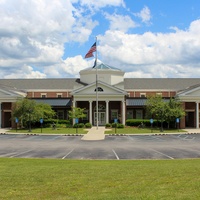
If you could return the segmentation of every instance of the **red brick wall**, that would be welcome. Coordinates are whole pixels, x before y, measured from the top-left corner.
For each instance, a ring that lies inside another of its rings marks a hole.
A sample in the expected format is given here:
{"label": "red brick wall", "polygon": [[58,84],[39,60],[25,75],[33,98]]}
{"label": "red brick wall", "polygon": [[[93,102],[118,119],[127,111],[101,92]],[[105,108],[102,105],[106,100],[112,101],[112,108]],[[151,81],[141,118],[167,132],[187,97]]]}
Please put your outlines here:
{"label": "red brick wall", "polygon": [[128,92],[129,96],[129,97],[133,97],[140,98],[141,94],[144,93],[146,94],[146,98],[148,96],[154,96],[158,93],[162,93],[162,97],[174,97],[176,94],[175,90],[174,92],[166,91],[162,92],[154,91],[148,92],[150,91],[134,91],[136,92],[132,91],[130,91]]}
{"label": "red brick wall", "polygon": [[28,92],[27,95],[27,97],[32,98],[41,98],[42,93],[43,94],[46,94],[46,98],[57,98],[58,93],[59,94],[62,94],[62,98],[64,98],[71,97],[71,96],[70,92]]}

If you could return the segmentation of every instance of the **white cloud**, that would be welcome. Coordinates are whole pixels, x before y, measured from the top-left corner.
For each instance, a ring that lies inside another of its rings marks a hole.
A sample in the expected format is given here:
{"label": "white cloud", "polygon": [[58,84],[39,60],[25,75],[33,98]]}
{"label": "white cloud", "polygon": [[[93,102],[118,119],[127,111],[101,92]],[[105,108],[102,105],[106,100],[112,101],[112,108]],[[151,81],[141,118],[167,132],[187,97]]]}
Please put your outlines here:
{"label": "white cloud", "polygon": [[111,14],[105,13],[105,17],[110,21],[110,25],[109,29],[112,30],[119,30],[125,32],[126,32],[131,28],[133,28],[137,26],[135,22],[132,20],[130,16],[126,15],[126,16],[115,14],[109,15]]}
{"label": "white cloud", "polygon": [[[148,32],[141,34],[134,34],[129,31],[137,26],[130,16],[121,14],[117,14],[122,8],[127,11],[123,0],[100,0],[96,1],[86,0],[36,0],[31,0],[27,1],[23,0],[0,0],[0,16],[1,20],[0,27],[0,70],[1,78],[22,78],[63,77],[79,77],[79,70],[93,66],[93,60],[86,61],[82,56],[69,57],[64,60],[62,58],[65,50],[64,45],[72,42],[80,46],[85,42],[95,33],[99,34],[98,39],[98,50],[101,60],[106,63],[120,68],[126,72],[126,76],[143,77],[200,77],[200,59],[200,20],[193,21],[187,29],[183,30],[173,27],[172,32],[166,33],[156,33]],[[134,15],[141,19],[143,23],[149,24],[152,18],[151,11],[146,5],[142,10]],[[105,30],[107,23],[102,25],[98,20],[99,15],[106,12],[105,17],[110,23],[110,30]],[[67,51],[71,50],[69,44]],[[112,15],[108,12],[117,13]]]}
{"label": "white cloud", "polygon": [[85,60],[82,56],[79,55],[74,57],[69,57],[61,62],[61,63],[50,66],[45,68],[44,73],[47,74],[48,77],[58,77],[56,78],[63,77],[79,77],[79,73],[81,69],[82,70],[89,67],[92,67],[94,63],[94,59],[88,60],[90,61]]}
{"label": "white cloud", "polygon": [[[0,16],[1,20],[0,27],[0,65],[7,69],[16,68],[16,73],[21,74],[20,70],[21,66],[34,66],[41,67],[41,70],[47,66],[56,66],[60,64],[62,65],[62,57],[64,53],[64,43],[72,41],[82,43],[86,41],[91,34],[94,27],[98,25],[98,22],[90,18],[91,14],[89,13],[84,13],[79,5],[75,8],[70,0],[61,1],[61,0],[38,0],[37,1],[33,0],[26,1],[22,0],[14,1],[16,0],[8,0],[6,1],[0,1]],[[33,75],[34,78],[41,75],[27,72],[27,76]]]}
{"label": "white cloud", "polygon": [[152,18],[150,9],[146,6],[138,13],[135,13],[134,15],[140,18],[141,18],[142,22],[147,23],[149,23],[151,19]]}
{"label": "white cloud", "polygon": [[104,35],[99,37],[100,44],[99,48],[98,48],[102,59],[105,63],[116,66],[125,71],[130,75],[130,74],[141,77],[141,72],[143,72],[144,77],[149,76],[150,73],[154,77],[179,77],[194,76],[199,77],[199,70],[194,73],[195,69],[200,69],[200,40],[199,36],[200,32],[200,19],[192,22],[188,30],[182,31],[180,30],[176,32],[170,33],[157,33],[147,32],[141,35],[137,34],[126,34],[120,31],[107,31]]}
{"label": "white cloud", "polygon": [[81,4],[84,5],[85,5],[90,8],[95,8],[97,9],[108,6],[121,6],[125,7],[125,4],[123,0],[98,0],[94,1],[88,0],[80,0]]}
{"label": "white cloud", "polygon": [[4,78],[9,79],[13,79],[22,78],[26,79],[31,78],[46,78],[46,74],[42,73],[38,71],[34,71],[32,67],[30,66],[25,65],[23,66],[17,70],[17,74],[14,69],[13,72],[9,72],[9,74],[5,74]]}

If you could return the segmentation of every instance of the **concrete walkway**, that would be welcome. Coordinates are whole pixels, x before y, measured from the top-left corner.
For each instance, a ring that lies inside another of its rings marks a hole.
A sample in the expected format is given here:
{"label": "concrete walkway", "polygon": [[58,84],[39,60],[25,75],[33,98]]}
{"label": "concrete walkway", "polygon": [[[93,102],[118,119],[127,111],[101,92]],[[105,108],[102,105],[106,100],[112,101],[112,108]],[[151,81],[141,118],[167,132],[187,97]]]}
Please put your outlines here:
{"label": "concrete walkway", "polygon": [[93,128],[89,129],[88,133],[84,135],[81,139],[82,140],[104,140],[105,138],[105,133],[104,135],[105,129],[105,127],[97,127],[99,128],[95,127],[91,127]]}

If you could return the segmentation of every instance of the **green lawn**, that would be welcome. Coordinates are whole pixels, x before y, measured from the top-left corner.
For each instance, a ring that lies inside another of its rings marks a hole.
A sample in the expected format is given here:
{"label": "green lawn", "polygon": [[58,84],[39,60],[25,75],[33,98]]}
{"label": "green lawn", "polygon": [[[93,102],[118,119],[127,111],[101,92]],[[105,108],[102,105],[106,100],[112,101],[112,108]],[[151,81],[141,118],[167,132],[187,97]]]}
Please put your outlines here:
{"label": "green lawn", "polygon": [[20,159],[0,158],[0,199],[5,200],[47,200],[69,200],[114,200],[161,200],[186,200],[190,199],[195,200],[200,199],[200,159],[174,160],[119,160],[113,161],[101,160],[69,160],[47,159]]}
{"label": "green lawn", "polygon": [[[155,129],[155,128],[152,130],[149,128],[140,129],[131,127],[126,127],[124,128],[117,128],[119,129],[112,128],[108,128],[106,132],[105,130],[105,134],[136,134],[153,133],[161,133],[160,130],[161,129]],[[42,134],[77,134],[75,133],[82,134],[86,134],[87,132],[88,131],[84,128],[77,128],[79,129],[73,128],[58,128],[54,130],[51,128],[43,128],[42,130]],[[35,128],[37,129],[32,129],[31,132],[30,132],[26,129],[21,130],[17,130],[18,133],[31,133],[41,134],[41,128]],[[183,130],[171,129],[170,130],[164,129],[163,133],[171,133],[180,132],[184,132]],[[16,133],[16,130],[14,129],[9,131],[9,132],[13,132]]]}
{"label": "green lawn", "polygon": [[32,127],[31,132],[28,131],[30,130],[25,129],[21,129],[16,131],[15,129],[10,130],[7,132],[20,133],[27,133],[31,134],[31,133],[42,134],[40,133],[45,134],[77,134],[75,133],[82,134],[86,134],[88,131],[84,128],[77,128],[79,129],[73,128],[59,128],[55,129],[49,128],[42,128],[42,131],[41,128],[33,128]]}
{"label": "green lawn", "polygon": [[152,128],[154,129],[148,128],[140,128],[140,129],[136,127],[127,127],[123,128],[117,128],[119,129],[112,128],[111,130],[104,132],[107,134],[116,134],[114,133],[121,134],[138,134],[151,133],[172,133],[181,132],[185,132],[184,130],[178,129],[180,130],[176,129],[164,129],[163,132],[160,132],[160,129],[158,128]]}

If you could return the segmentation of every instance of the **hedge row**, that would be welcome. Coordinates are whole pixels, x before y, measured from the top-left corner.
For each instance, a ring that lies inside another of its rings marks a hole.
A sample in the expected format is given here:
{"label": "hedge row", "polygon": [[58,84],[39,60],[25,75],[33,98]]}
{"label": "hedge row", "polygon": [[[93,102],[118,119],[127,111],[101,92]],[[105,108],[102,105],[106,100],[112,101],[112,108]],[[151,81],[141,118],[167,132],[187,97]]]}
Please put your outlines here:
{"label": "hedge row", "polygon": [[[143,124],[148,127],[149,126],[151,126],[150,120],[148,119],[127,119],[126,121],[126,125],[129,126],[138,126],[142,124]],[[153,124],[157,124],[157,120],[155,120],[154,119]]]}
{"label": "hedge row", "polygon": [[[133,126],[137,127],[142,124],[146,126],[146,127],[150,127],[151,126],[150,119],[130,119],[126,120],[126,125],[129,126]],[[155,127],[159,127],[161,126],[161,122],[159,121],[154,119],[153,122],[152,126]],[[172,128],[176,128],[176,122],[172,122],[174,121],[170,122],[169,126]],[[167,128],[168,126],[168,124],[165,120],[163,123],[163,127]]]}
{"label": "hedge row", "polygon": [[119,123],[111,123],[113,124],[108,123],[104,126],[107,128],[112,128],[110,127],[115,128],[124,128],[124,125]]}

